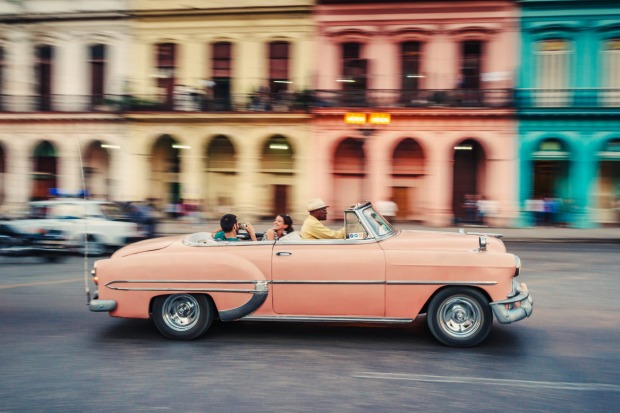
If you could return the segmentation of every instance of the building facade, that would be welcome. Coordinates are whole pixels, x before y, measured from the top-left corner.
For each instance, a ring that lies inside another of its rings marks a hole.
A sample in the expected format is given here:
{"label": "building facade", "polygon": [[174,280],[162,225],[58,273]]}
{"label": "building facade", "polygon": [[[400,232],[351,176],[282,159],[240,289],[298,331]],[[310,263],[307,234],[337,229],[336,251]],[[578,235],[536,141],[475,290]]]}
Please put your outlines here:
{"label": "building facade", "polygon": [[[518,11],[513,1],[413,1],[372,2],[323,0],[318,2],[314,12],[317,26],[316,68],[315,85],[317,105],[313,122],[313,153],[321,155],[316,160],[316,184],[314,190],[340,210],[352,202],[365,198],[375,201],[392,198],[398,205],[398,218],[419,221],[433,225],[445,225],[455,222],[480,222],[480,217],[469,207],[481,198],[492,202],[486,222],[495,225],[511,225],[517,214],[517,197],[514,191],[516,176],[516,124],[512,102],[513,75],[515,71],[518,34]],[[344,123],[343,118],[349,111],[368,117],[374,112],[390,114],[391,123],[374,127],[353,127]]]}
{"label": "building facade", "polygon": [[0,208],[5,211],[20,207],[28,200],[46,198],[56,190],[77,193],[87,187],[93,196],[115,198],[122,197],[120,167],[123,160],[113,156],[105,146],[119,145],[127,139],[122,118],[106,109],[107,96],[122,96],[125,79],[129,76],[130,25],[124,11],[126,2],[117,0],[103,0],[78,4],[72,1],[45,2],[41,1],[1,2],[0,27]]}
{"label": "building facade", "polygon": [[[565,225],[584,228],[618,223],[618,213],[620,194],[620,8],[615,1],[551,1],[521,0],[520,5],[522,12],[521,55],[518,87],[516,91],[519,123],[519,196],[521,211],[519,225]],[[547,201],[547,214],[542,217],[533,210],[539,208],[540,200]]]}

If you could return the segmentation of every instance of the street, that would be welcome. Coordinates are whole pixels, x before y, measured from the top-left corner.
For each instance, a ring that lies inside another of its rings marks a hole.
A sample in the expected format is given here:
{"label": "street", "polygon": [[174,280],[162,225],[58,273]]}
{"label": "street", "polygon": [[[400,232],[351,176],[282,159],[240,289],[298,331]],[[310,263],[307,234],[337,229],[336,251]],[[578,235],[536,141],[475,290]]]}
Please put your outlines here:
{"label": "street", "polygon": [[526,282],[535,300],[532,317],[509,326],[495,322],[490,337],[480,346],[468,349],[447,348],[433,339],[422,316],[408,327],[247,322],[218,323],[207,335],[190,343],[165,340],[148,320],[121,320],[87,310],[83,274],[93,266],[76,256],[54,265],[35,258],[0,258],[0,412],[44,411],[49,412],[85,411],[94,412],[144,411],[229,412],[400,412],[404,411],[427,412],[612,412],[620,402],[620,329],[618,325],[620,286],[618,268],[620,245],[598,244],[542,244],[507,242],[508,249],[522,259],[523,271],[519,281]]}

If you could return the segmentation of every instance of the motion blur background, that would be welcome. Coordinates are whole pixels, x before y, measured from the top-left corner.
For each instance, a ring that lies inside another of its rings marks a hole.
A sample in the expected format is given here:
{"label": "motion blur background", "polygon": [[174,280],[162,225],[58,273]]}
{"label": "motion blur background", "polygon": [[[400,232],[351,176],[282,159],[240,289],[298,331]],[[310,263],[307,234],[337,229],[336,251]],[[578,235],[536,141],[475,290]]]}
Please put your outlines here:
{"label": "motion blur background", "polygon": [[620,4],[612,0],[333,1],[287,0],[157,0],[0,0],[0,216],[15,217],[28,201],[86,192],[89,197],[121,202],[149,201],[170,218],[193,214],[210,220],[230,211],[247,219],[264,219],[286,211],[301,221],[309,198],[320,197],[331,205],[330,218],[341,218],[343,208],[364,199],[376,202],[392,199],[398,206],[395,219],[439,227],[463,222],[509,227],[548,225],[590,228],[620,223]]}

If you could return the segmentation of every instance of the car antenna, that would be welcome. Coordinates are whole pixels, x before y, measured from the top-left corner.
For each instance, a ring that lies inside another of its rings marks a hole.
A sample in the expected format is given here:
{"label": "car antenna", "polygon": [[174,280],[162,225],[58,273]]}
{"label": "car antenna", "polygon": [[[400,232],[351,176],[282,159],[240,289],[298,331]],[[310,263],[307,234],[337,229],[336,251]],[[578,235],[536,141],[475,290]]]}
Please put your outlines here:
{"label": "car antenna", "polygon": [[[87,302],[87,306],[90,301],[90,290],[88,276],[88,223],[87,206],[84,202],[84,211],[83,211],[85,219],[84,220],[84,254],[83,258],[84,272],[85,291]],[[84,200],[86,200],[87,194],[86,189],[86,185],[83,161],[81,147],[81,142],[79,137],[77,137],[78,152],[80,165],[81,178],[82,192],[82,196]]]}

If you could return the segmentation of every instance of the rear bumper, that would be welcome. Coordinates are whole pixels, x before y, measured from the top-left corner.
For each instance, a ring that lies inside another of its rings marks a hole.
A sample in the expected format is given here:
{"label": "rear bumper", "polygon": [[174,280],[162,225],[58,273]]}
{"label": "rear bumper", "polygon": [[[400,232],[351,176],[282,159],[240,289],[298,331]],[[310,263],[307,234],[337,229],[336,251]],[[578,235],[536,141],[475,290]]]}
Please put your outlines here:
{"label": "rear bumper", "polygon": [[114,310],[118,303],[114,300],[104,300],[94,299],[89,301],[88,306],[90,311],[95,312],[108,312]]}
{"label": "rear bumper", "polygon": [[508,299],[489,303],[495,316],[498,321],[503,324],[507,324],[519,321],[530,316],[533,310],[533,299],[529,292],[525,283],[520,284],[513,278],[513,290],[509,295]]}

